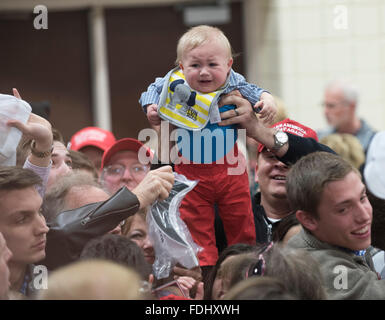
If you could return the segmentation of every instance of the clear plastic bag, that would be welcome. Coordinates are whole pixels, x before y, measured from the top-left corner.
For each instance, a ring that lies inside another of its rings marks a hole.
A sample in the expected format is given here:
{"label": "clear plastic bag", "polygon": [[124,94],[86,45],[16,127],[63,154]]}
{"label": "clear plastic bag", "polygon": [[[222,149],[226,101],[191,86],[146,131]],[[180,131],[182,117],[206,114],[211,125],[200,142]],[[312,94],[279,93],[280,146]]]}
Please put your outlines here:
{"label": "clear plastic bag", "polygon": [[193,189],[198,182],[189,180],[185,176],[175,173],[175,182],[168,198],[162,201],[158,201],[153,204],[147,215],[147,219],[149,235],[153,243],[156,258],[153,267],[154,276],[158,279],[162,279],[168,277],[173,267],[178,263],[186,268],[190,269],[199,265],[199,261],[196,254],[203,249],[193,241],[193,240],[187,227],[180,217],[179,208],[181,201],[188,192]]}
{"label": "clear plastic bag", "polygon": [[0,165],[5,166],[12,166],[16,164],[16,149],[22,136],[22,132],[16,128],[7,126],[7,120],[14,119],[26,123],[30,115],[32,109],[30,105],[26,102],[22,100],[10,95],[0,94]]}

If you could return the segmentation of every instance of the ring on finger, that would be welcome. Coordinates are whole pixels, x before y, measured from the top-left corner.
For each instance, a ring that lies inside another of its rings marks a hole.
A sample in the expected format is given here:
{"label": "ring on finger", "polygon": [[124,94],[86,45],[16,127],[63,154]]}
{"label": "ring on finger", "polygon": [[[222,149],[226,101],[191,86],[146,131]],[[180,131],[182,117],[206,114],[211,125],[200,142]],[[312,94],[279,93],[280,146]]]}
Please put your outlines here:
{"label": "ring on finger", "polygon": [[237,117],[238,115],[239,117],[239,113],[237,109],[234,109],[234,111]]}

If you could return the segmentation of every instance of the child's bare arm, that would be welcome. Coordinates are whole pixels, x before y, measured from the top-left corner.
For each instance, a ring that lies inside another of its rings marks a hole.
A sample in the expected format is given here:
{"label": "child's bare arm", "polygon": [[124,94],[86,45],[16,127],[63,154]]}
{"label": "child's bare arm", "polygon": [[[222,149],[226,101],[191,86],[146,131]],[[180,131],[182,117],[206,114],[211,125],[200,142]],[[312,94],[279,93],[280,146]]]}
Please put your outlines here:
{"label": "child's bare arm", "polygon": [[277,112],[277,108],[276,103],[273,97],[270,93],[264,91],[261,95],[260,100],[254,105],[254,109],[259,113],[260,117],[264,124],[269,125],[273,124],[274,119]]}
{"label": "child's bare arm", "polygon": [[158,114],[157,109],[158,108],[157,104],[151,104],[147,106],[147,118],[152,127],[157,126],[159,126],[161,123],[161,119]]}
{"label": "child's bare arm", "polygon": [[226,93],[233,92],[236,90],[238,90],[242,96],[248,100],[259,115],[260,118],[264,124],[269,126],[273,123],[277,110],[276,104],[272,95],[263,89],[253,84],[248,83],[242,75],[233,71],[230,75],[230,81],[233,81],[234,84],[228,88]]}
{"label": "child's bare arm", "polygon": [[[269,126],[273,123],[277,110],[276,102],[271,94],[267,92],[263,92],[260,97],[260,99],[253,107],[254,111],[258,113],[260,118],[264,124]],[[238,90],[234,90],[227,94],[228,96],[232,95],[236,95],[242,97],[243,97],[240,91]]]}

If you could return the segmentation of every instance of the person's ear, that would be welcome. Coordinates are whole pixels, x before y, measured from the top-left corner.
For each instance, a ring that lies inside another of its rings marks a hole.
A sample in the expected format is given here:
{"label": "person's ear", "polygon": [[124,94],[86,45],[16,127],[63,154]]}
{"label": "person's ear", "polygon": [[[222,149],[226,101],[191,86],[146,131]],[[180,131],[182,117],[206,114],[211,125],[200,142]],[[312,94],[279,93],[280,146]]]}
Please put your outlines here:
{"label": "person's ear", "polygon": [[296,215],[297,220],[301,223],[301,225],[307,229],[307,230],[312,231],[316,230],[318,226],[318,221],[313,215],[306,211],[301,210],[297,210]]}
{"label": "person's ear", "polygon": [[184,68],[182,62],[179,62],[179,67],[183,72],[184,70]]}
{"label": "person's ear", "polygon": [[353,113],[357,112],[356,111],[356,105],[357,107],[356,102],[351,102],[350,101],[349,106]]}
{"label": "person's ear", "polygon": [[229,70],[230,70],[231,66],[232,68],[233,62],[233,58],[230,58],[227,65]]}
{"label": "person's ear", "polygon": [[258,175],[258,164],[256,164],[255,167],[255,178],[254,179],[257,184],[259,180]]}

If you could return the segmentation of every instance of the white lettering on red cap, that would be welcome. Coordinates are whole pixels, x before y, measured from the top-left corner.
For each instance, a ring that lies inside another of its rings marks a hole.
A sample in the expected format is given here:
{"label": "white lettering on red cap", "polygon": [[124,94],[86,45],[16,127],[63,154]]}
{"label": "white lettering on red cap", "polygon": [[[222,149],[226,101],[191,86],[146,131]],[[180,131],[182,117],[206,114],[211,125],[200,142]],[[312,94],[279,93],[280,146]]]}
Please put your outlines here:
{"label": "white lettering on red cap", "polygon": [[302,128],[296,125],[288,123],[281,123],[274,127],[277,129],[286,132],[292,133],[298,136],[302,137],[306,136],[307,132]]}
{"label": "white lettering on red cap", "polygon": [[103,142],[106,138],[106,133],[96,130],[90,129],[89,131],[83,132],[77,136],[75,136],[75,144],[78,145],[83,144],[83,143],[91,140],[94,141],[98,141]]}

